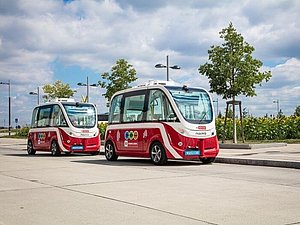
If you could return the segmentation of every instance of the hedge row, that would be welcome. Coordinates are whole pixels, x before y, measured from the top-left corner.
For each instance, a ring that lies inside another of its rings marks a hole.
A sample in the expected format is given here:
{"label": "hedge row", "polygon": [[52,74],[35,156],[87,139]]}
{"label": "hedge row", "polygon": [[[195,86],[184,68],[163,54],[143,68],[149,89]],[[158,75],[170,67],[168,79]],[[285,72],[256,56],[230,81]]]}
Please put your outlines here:
{"label": "hedge row", "polygon": [[[246,140],[272,140],[295,139],[300,139],[300,116],[291,116],[287,117],[283,116],[279,118],[264,118],[249,117],[243,119],[244,127],[244,135]],[[232,119],[227,119],[225,137],[226,140],[232,140],[233,134],[233,123]],[[223,134],[224,124],[224,118],[217,118],[216,123],[218,138],[221,139]],[[26,137],[28,133],[29,127],[24,127],[17,130],[16,135],[19,136]],[[107,125],[106,123],[101,123],[98,127],[100,131],[101,139],[104,139],[105,132]],[[238,138],[241,139],[240,131],[241,127],[240,120],[237,120],[237,130]]]}
{"label": "hedge row", "polygon": [[[244,135],[246,140],[272,140],[295,139],[300,139],[300,116],[283,116],[279,118],[271,118],[265,117],[259,118],[253,117],[245,118],[243,119]],[[233,123],[232,119],[227,119],[226,126],[225,139],[232,140],[233,134]],[[223,138],[222,137],[224,126],[224,118],[218,118],[216,121],[217,132],[219,138]],[[240,120],[237,120],[237,134],[239,138],[241,137],[240,132],[241,127]]]}

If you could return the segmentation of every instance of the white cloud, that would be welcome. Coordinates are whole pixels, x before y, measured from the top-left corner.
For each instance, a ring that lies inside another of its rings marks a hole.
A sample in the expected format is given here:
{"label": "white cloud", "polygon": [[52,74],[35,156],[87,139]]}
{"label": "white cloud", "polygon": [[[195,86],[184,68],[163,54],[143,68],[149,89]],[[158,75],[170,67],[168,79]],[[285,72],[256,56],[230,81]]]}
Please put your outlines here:
{"label": "white cloud", "polygon": [[[300,1],[243,1],[238,3],[234,1],[197,1],[193,0],[183,1],[176,0],[152,1],[129,1],[125,0],[87,1],[74,0],[66,4],[62,1],[21,1],[1,1],[0,14],[0,81],[12,79],[16,100],[13,104],[13,108],[18,108],[20,104],[19,100],[31,104],[33,100],[27,93],[37,87],[54,81],[53,62],[57,61],[66,66],[76,65],[82,68],[87,68],[98,73],[109,71],[117,59],[124,58],[136,68],[139,80],[135,83],[142,83],[150,79],[165,79],[166,71],[153,68],[156,63],[165,63],[166,54],[170,56],[170,65],[178,64],[183,69],[176,71],[169,70],[171,79],[204,87],[208,89],[208,82],[205,77],[199,77],[198,66],[207,60],[207,51],[211,45],[220,45],[219,31],[227,26],[231,20],[238,31],[244,36],[245,40],[255,47],[255,57],[263,61],[273,73],[273,77],[269,83],[263,85],[262,90],[267,90],[270,95],[267,100],[264,92],[258,89],[259,99],[267,105],[271,97],[283,99],[283,95],[291,95],[290,90],[297,91],[299,86],[300,28],[297,23],[300,19]],[[253,100],[253,111],[262,114],[265,109],[260,110]],[[299,99],[299,95],[294,93],[292,97],[287,97],[291,102]],[[6,90],[0,85],[0,96],[5,96]],[[98,101],[98,97],[93,97],[94,91],[91,91],[92,99]],[[290,112],[294,105],[286,104]],[[0,121],[5,113],[1,110]],[[99,102],[99,107],[104,103]]]}

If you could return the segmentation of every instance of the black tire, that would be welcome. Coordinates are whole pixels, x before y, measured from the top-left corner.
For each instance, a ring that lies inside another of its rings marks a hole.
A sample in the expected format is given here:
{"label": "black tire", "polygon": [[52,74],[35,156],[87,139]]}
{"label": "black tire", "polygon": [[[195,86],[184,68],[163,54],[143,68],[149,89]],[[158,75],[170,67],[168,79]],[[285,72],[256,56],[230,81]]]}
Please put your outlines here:
{"label": "black tire", "polygon": [[52,141],[51,146],[51,150],[50,148],[52,156],[58,156],[62,153],[61,152],[59,148],[58,143],[56,141]]}
{"label": "black tire", "polygon": [[27,151],[29,155],[34,155],[36,152],[33,147],[32,141],[30,140],[28,140],[27,145]]}
{"label": "black tire", "polygon": [[204,164],[209,164],[214,162],[216,158],[215,157],[212,157],[208,158],[203,158],[199,160]]}
{"label": "black tire", "polygon": [[105,156],[108,161],[116,161],[118,159],[118,155],[116,155],[115,150],[113,143],[109,141],[110,142],[106,142],[105,147]]}
{"label": "black tire", "polygon": [[155,142],[151,145],[150,150],[150,155],[152,162],[156,165],[165,165],[167,163],[167,159],[165,150],[161,143],[157,142]]}

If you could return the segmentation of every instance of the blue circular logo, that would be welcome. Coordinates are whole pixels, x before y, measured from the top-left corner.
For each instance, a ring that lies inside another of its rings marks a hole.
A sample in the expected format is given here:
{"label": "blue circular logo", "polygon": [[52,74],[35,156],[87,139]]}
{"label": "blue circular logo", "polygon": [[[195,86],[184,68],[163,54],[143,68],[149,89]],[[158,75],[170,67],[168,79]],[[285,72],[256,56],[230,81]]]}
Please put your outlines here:
{"label": "blue circular logo", "polygon": [[129,131],[126,131],[124,134],[125,140],[128,140],[129,138]]}

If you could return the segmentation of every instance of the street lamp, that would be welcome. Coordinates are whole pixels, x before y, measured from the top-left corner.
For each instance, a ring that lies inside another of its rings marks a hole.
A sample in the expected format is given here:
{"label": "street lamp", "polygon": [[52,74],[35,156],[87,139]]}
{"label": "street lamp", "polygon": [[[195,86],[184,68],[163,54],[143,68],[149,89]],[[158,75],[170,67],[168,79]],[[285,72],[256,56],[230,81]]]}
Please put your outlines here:
{"label": "street lamp", "polygon": [[219,111],[218,102],[219,104],[218,97],[217,99],[212,101],[215,103],[216,103],[217,110],[216,115],[217,118]]}
{"label": "street lamp", "polygon": [[8,127],[9,131],[9,137],[11,134],[11,84],[10,80],[7,82],[0,82],[0,84],[7,85],[9,86],[9,129]]}
{"label": "street lamp", "polygon": [[37,92],[29,92],[30,95],[37,95],[37,102],[39,106],[39,101],[40,97],[39,94],[40,96],[39,91],[39,87],[37,87]]}
{"label": "street lamp", "polygon": [[274,101],[272,102],[277,104],[277,116],[279,116],[279,99],[275,100],[272,100]]}
{"label": "street lamp", "polygon": [[167,54],[166,59],[166,65],[161,64],[157,64],[156,63],[155,68],[166,68],[167,70],[167,81],[169,81],[169,68],[173,69],[177,69],[177,70],[181,68],[177,65],[169,66],[169,57]]}
{"label": "street lamp", "polygon": [[99,85],[95,84],[89,84],[88,76],[87,75],[87,79],[86,83],[82,83],[82,82],[77,83],[78,86],[86,86],[87,88],[87,96],[86,101],[89,102],[89,86],[93,87],[97,87]]}

